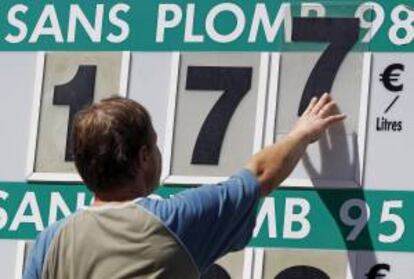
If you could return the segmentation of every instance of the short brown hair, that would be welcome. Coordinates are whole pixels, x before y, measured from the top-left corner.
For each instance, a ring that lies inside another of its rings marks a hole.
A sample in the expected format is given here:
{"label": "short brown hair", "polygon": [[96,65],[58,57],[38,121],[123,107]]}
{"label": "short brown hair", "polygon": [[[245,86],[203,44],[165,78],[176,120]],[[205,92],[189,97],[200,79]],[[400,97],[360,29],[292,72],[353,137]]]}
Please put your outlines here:
{"label": "short brown hair", "polygon": [[103,193],[114,190],[110,187],[120,187],[134,179],[139,169],[137,157],[141,147],[145,145],[151,146],[151,140],[152,126],[150,116],[146,109],[141,105],[134,101],[119,97],[113,97],[92,105],[81,111],[75,117],[73,128],[73,148],[76,167],[85,183],[91,191]]}

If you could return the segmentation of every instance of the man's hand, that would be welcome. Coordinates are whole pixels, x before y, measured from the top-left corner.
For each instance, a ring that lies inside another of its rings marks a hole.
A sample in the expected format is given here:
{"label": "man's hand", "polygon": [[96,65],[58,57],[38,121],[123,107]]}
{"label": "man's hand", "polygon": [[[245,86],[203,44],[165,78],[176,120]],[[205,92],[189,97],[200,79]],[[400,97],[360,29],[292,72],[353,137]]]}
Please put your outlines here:
{"label": "man's hand", "polygon": [[319,100],[315,98],[311,101],[308,107],[303,114],[298,120],[295,126],[287,136],[276,143],[262,150],[253,156],[247,164],[246,168],[252,171],[257,177],[261,187],[261,195],[265,196],[282,182],[292,171],[304,153],[308,144],[317,140],[328,127],[345,119],[345,115],[337,113],[337,108],[335,103],[328,94],[324,94]]}
{"label": "man's hand", "polygon": [[295,134],[296,133],[303,136],[308,139],[310,143],[314,142],[319,139],[323,132],[330,126],[345,119],[346,115],[337,113],[337,108],[336,104],[326,92],[319,100],[315,97],[313,98],[305,111],[296,123],[295,127],[292,129],[291,133]]}

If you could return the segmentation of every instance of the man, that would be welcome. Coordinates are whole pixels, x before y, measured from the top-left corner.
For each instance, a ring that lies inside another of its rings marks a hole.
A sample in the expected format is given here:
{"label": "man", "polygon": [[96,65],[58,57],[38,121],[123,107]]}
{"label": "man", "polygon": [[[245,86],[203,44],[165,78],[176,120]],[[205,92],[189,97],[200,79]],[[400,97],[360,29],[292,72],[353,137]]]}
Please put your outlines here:
{"label": "man", "polygon": [[255,208],[260,197],[265,196],[282,182],[291,172],[303,154],[308,144],[317,140],[327,127],[344,119],[344,115],[335,113],[335,104],[326,93],[318,100],[314,98],[289,135],[275,144],[264,149],[252,157],[243,169],[227,180],[217,185],[207,185],[182,192],[171,198],[162,200],[152,199],[147,197],[158,186],[161,169],[161,156],[156,144],[157,136],[152,126],[149,114],[144,107],[133,101],[120,98],[111,98],[91,106],[78,114],[73,125],[75,164],[86,185],[95,194],[94,205],[56,223],[40,234],[34,246],[23,278],[62,279],[103,278],[198,278],[215,260],[229,252],[244,248],[250,239],[255,221]]}

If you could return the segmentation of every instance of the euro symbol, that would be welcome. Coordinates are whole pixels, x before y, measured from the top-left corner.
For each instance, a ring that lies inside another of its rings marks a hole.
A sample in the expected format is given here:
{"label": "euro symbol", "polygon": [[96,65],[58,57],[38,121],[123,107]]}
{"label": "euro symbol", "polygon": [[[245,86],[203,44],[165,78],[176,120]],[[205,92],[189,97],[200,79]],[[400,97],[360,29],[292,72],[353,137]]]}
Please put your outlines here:
{"label": "euro symbol", "polygon": [[404,87],[402,83],[397,83],[399,80],[401,73],[395,73],[395,71],[399,71],[404,72],[405,68],[406,67],[402,64],[397,63],[391,65],[386,68],[382,74],[380,74],[380,80],[386,88],[390,91],[394,92],[398,92],[402,91]]}
{"label": "euro symbol", "polygon": [[383,263],[382,264],[378,264],[374,265],[366,275],[367,278],[370,279],[383,278],[387,275],[386,274],[382,273],[380,273],[381,270],[390,271],[390,265]]}

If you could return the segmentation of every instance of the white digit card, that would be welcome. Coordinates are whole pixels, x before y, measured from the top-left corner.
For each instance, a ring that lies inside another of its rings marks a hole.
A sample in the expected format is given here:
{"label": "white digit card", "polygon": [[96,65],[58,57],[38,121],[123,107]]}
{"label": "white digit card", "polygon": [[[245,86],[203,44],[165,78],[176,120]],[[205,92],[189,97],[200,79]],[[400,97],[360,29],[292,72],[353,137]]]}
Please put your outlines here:
{"label": "white digit card", "polygon": [[347,279],[348,273],[350,266],[349,262],[354,260],[352,255],[350,261],[346,252],[344,251],[333,251],[311,250],[300,250],[256,249],[254,273],[253,279],[300,279],[304,278],[309,279]]}
{"label": "white digit card", "polygon": [[[321,187],[351,187],[361,185],[362,179],[365,141],[366,118],[368,95],[368,85],[370,65],[370,54],[358,53],[351,53],[344,61],[335,79],[332,90],[331,95],[338,104],[339,110],[348,116],[345,122],[329,129],[319,141],[309,146],[304,156],[289,178],[283,182],[282,186]],[[266,144],[268,145],[286,136],[293,127],[298,117],[298,111],[303,91],[311,72],[318,60],[320,53],[296,53],[273,54],[272,56],[268,105],[268,113],[266,129]]]}
{"label": "white digit card", "polygon": [[230,253],[217,260],[201,277],[201,279],[230,279],[234,278],[247,279],[251,278],[252,266],[252,259],[253,251],[251,248],[247,248],[241,251]]}
{"label": "white digit card", "polygon": [[268,70],[268,55],[255,53],[185,53],[176,57],[175,62],[176,66],[174,74],[176,82],[172,86],[172,91],[170,97],[167,124],[167,132],[164,150],[163,179],[166,184],[174,183],[187,184],[210,183],[217,182],[229,176],[241,168],[253,154],[261,148],[264,122],[267,74]]}
{"label": "white digit card", "polygon": [[73,156],[71,152],[70,135],[72,120],[77,111],[88,105],[101,99],[118,95],[126,97],[129,62],[129,52],[115,52],[109,53],[93,52],[58,52],[54,53],[39,53],[37,69],[32,121],[32,131],[28,159],[28,180],[35,181],[47,181],[80,182],[80,178],[76,171],[73,161]]}

